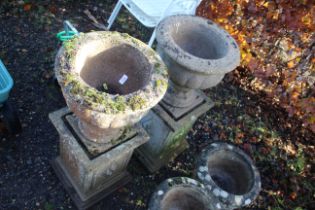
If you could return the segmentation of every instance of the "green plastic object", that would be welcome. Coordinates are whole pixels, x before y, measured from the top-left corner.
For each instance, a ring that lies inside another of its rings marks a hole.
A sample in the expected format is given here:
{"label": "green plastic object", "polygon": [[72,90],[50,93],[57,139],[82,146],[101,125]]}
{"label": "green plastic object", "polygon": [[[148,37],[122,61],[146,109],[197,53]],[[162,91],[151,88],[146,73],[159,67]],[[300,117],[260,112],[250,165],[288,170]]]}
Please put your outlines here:
{"label": "green plastic object", "polygon": [[75,36],[77,36],[77,33],[73,31],[68,31],[68,34],[66,31],[62,31],[60,32],[55,36],[59,39],[59,40],[63,42],[64,41],[70,40],[71,39]]}

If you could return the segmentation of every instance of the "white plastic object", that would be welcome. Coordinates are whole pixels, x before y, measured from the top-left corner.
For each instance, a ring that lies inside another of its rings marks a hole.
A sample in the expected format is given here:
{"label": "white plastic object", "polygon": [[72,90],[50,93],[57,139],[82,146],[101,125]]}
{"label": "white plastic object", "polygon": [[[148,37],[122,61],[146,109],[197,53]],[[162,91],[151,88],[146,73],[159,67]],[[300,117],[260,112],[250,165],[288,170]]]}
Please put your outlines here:
{"label": "white plastic object", "polygon": [[124,74],[120,79],[119,82],[122,86],[128,79],[128,76]]}
{"label": "white plastic object", "polygon": [[[120,10],[122,6],[126,7],[131,14],[146,27],[155,28],[160,21],[164,18],[171,15],[180,14],[189,14],[193,15],[198,5],[200,4],[201,0],[118,0],[118,1],[109,19],[108,20],[108,24],[107,28],[110,29]],[[148,45],[151,47],[155,39],[155,30],[154,30],[149,41]]]}

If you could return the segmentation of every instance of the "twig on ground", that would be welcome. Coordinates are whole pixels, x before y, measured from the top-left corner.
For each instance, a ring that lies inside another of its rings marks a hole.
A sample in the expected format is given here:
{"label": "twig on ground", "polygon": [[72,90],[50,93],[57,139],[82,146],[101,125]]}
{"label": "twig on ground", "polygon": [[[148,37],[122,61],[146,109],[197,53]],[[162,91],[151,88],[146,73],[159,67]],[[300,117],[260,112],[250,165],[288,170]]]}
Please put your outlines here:
{"label": "twig on ground", "polygon": [[84,12],[92,22],[93,25],[98,28],[103,30],[107,30],[106,26],[98,21],[91,13],[90,11],[86,9],[85,11],[84,9]]}

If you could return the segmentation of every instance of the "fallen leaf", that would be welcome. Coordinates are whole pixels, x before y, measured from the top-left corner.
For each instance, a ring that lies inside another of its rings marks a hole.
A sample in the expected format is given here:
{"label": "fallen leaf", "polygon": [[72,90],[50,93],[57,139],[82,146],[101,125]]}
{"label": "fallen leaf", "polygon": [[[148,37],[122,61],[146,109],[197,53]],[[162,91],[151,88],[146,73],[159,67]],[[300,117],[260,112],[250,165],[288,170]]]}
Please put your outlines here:
{"label": "fallen leaf", "polygon": [[32,6],[33,5],[29,3],[25,3],[27,4],[24,4],[23,9],[24,11],[28,11],[31,10]]}

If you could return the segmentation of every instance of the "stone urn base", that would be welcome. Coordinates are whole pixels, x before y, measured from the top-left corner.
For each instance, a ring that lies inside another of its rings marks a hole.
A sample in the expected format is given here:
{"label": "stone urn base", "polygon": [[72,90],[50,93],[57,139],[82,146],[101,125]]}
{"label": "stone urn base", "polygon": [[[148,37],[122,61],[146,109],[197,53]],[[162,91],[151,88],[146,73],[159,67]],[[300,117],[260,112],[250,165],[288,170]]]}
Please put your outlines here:
{"label": "stone urn base", "polygon": [[126,130],[119,140],[113,144],[101,144],[85,139],[83,135],[79,132],[77,119],[67,108],[63,108],[55,112],[50,113],[49,117],[53,124],[56,128],[60,136],[60,154],[56,159],[52,161],[52,167],[65,188],[76,205],[80,209],[85,209],[95,204],[109,194],[127,183],[131,178],[126,168],[133,153],[134,149],[147,142],[149,138],[144,129],[138,124]]}
{"label": "stone urn base", "polygon": [[161,103],[162,103],[171,107],[182,108],[182,109],[186,108],[188,110],[192,108],[197,106],[198,104],[202,103],[203,99],[199,93],[200,91],[179,86],[170,80],[169,81],[169,86],[165,95]]}
{"label": "stone urn base", "polygon": [[150,137],[149,141],[136,149],[136,154],[139,159],[146,167],[151,172],[155,172],[182,153],[189,146],[185,138],[187,134],[197,119],[203,114],[213,107],[214,103],[199,90],[198,95],[202,100],[198,105],[192,107],[178,108],[168,105],[162,101],[149,112],[140,122]]}

